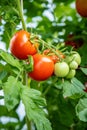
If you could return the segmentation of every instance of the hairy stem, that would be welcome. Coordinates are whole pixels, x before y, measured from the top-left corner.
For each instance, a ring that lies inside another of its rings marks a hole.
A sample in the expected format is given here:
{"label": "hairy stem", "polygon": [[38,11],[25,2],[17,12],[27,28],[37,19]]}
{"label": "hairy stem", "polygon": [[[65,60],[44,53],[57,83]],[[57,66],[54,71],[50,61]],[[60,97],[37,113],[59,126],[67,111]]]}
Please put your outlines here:
{"label": "hairy stem", "polygon": [[[23,11],[23,0],[16,0],[18,8],[19,14],[22,24],[22,28],[27,31],[26,25],[24,20]],[[27,72],[24,72],[24,83],[27,87],[28,85],[28,76]],[[27,114],[26,117],[27,130],[31,130],[31,121],[27,118]]]}
{"label": "hairy stem", "polygon": [[26,25],[24,20],[23,11],[23,0],[19,1],[21,0],[16,0],[18,8],[20,18],[22,22],[22,25],[23,29],[27,31]]}

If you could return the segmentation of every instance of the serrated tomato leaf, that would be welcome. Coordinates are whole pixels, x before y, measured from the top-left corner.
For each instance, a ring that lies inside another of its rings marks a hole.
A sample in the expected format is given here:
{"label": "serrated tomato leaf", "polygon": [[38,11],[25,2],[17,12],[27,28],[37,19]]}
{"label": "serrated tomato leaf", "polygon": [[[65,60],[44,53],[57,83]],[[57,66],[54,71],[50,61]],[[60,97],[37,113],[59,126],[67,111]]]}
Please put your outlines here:
{"label": "serrated tomato leaf", "polygon": [[7,76],[7,72],[3,70],[3,71],[0,72],[0,80],[2,80]]}
{"label": "serrated tomato leaf", "polygon": [[12,55],[7,52],[4,51],[0,49],[0,55],[5,62],[6,60],[6,62],[14,67],[18,68],[20,70],[22,66],[21,65],[19,61],[17,60],[19,59],[15,59]]}
{"label": "serrated tomato leaf", "polygon": [[87,98],[82,98],[84,99],[80,99],[76,107],[76,114],[81,121],[87,122]]}
{"label": "serrated tomato leaf", "polygon": [[71,81],[65,80],[67,81],[64,81],[63,85],[62,83],[63,87],[63,94],[64,98],[69,97],[74,99],[79,98],[83,95],[84,95],[84,90],[83,92],[84,87],[82,83],[78,80],[75,78],[74,77]]}
{"label": "serrated tomato leaf", "polygon": [[12,117],[19,120],[19,117],[16,111],[13,110],[13,111],[8,112],[7,108],[5,107],[7,106],[1,105],[0,106],[0,117],[4,116],[7,117]]}
{"label": "serrated tomato leaf", "polygon": [[33,121],[35,124],[37,128],[37,130],[52,130],[51,125],[49,121],[45,116],[45,113],[43,108],[46,104],[46,103],[45,99],[41,97],[41,93],[38,91],[33,89],[27,88],[29,87],[24,86],[23,90],[22,88],[21,98],[24,104],[26,113],[29,120]]}
{"label": "serrated tomato leaf", "polygon": [[3,88],[4,92],[4,96],[5,104],[8,110],[10,111],[11,110],[19,103],[20,99],[20,93],[21,83],[17,81],[14,77],[10,76],[9,78],[8,76],[8,79],[6,83],[4,84]]}

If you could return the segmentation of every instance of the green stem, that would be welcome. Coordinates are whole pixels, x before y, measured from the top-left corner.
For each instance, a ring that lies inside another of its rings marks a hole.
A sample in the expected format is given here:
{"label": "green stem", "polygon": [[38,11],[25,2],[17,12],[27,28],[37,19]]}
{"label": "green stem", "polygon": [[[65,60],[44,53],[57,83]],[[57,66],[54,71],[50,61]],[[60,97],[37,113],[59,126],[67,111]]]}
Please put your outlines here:
{"label": "green stem", "polygon": [[32,130],[31,125],[31,123],[27,117],[26,115],[26,119],[27,127],[28,130]]}
{"label": "green stem", "polygon": [[[31,38],[29,39],[31,40],[35,38],[35,37],[38,38],[38,42],[45,46],[45,47],[49,49],[55,54],[59,57],[60,61],[62,61],[62,59],[59,53],[56,51],[59,46],[59,50],[61,48],[60,44],[58,47],[56,47],[53,45],[52,44],[50,45],[46,42],[37,36],[38,35],[32,34]],[[66,49],[66,48],[65,47],[65,49]]]}
{"label": "green stem", "polygon": [[45,46],[49,49],[55,54],[59,57],[60,61],[62,61],[62,59],[60,55],[60,53],[59,55],[56,51],[56,47],[52,45],[48,46],[50,45],[48,44],[44,41],[41,39],[39,39],[40,41],[44,43]]}
{"label": "green stem", "polygon": [[26,25],[24,20],[23,13],[23,0],[19,1],[21,0],[16,0],[18,8],[20,19],[21,17],[22,25],[23,29],[27,31]]}
{"label": "green stem", "polygon": [[[24,83],[28,88],[28,75],[26,71],[24,71]],[[28,118],[26,114],[26,118],[27,130],[32,130],[31,126],[31,122]]]}
{"label": "green stem", "polygon": [[48,86],[46,90],[43,92],[43,96],[45,96],[48,92],[50,88],[50,86]]}
{"label": "green stem", "polygon": [[[23,0],[19,1],[21,0],[16,0],[18,8],[20,18],[22,22],[22,25],[23,29],[27,31],[26,25],[24,20],[23,13]],[[24,83],[27,87],[28,85],[28,76],[26,72],[24,72]],[[26,119],[27,129],[30,130],[31,130],[31,121],[29,121],[29,120],[26,115]]]}

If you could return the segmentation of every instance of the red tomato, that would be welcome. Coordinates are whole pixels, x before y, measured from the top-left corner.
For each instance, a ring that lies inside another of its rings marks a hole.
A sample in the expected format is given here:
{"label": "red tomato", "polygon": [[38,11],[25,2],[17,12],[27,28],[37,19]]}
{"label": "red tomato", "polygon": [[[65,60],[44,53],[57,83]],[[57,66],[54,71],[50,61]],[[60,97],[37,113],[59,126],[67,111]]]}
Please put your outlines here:
{"label": "red tomato", "polygon": [[50,49],[45,49],[47,50],[44,50],[43,54],[47,55],[52,52]]}
{"label": "red tomato", "polygon": [[53,61],[55,63],[61,60],[59,59],[62,58],[62,59],[66,57],[64,55],[61,51],[57,50],[56,49],[56,53],[58,53],[60,57],[60,58],[53,52],[49,49],[45,49],[47,50],[44,50],[43,54],[48,55]]}
{"label": "red tomato", "polygon": [[60,60],[58,56],[51,51],[50,49],[45,49],[47,50],[44,50],[43,54],[48,55],[53,61],[55,63]]}
{"label": "red tomato", "polygon": [[49,56],[53,61],[55,63],[61,60],[59,58],[57,55],[51,53]]}
{"label": "red tomato", "polygon": [[87,17],[87,0],[76,0],[76,9],[79,14],[83,17]]}
{"label": "red tomato", "polygon": [[53,74],[54,68],[54,64],[52,60],[51,60],[49,56],[39,54],[35,54],[33,57],[34,63],[34,70],[33,71],[29,73],[29,76],[33,79],[38,81],[42,81],[47,79]]}
{"label": "red tomato", "polygon": [[20,59],[27,59],[28,57],[28,55],[34,55],[37,51],[36,47],[37,45],[35,47],[35,45],[31,43],[30,38],[30,34],[27,32],[23,30],[21,30],[17,32],[12,38],[10,42],[10,50],[12,54],[16,57]]}
{"label": "red tomato", "polygon": [[60,58],[64,59],[65,57],[65,55],[59,50],[57,50],[57,52],[60,56]]}

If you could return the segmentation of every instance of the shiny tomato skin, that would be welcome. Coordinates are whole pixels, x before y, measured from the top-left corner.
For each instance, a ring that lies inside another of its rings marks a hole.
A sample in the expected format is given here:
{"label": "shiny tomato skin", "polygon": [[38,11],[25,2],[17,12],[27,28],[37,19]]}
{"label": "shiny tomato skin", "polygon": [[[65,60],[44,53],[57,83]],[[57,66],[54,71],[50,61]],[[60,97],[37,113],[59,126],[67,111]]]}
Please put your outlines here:
{"label": "shiny tomato skin", "polygon": [[29,76],[33,79],[38,81],[42,81],[47,79],[53,74],[54,70],[54,62],[49,58],[51,57],[44,55],[40,54],[36,54],[33,56],[34,64],[34,70],[33,71],[29,73]]}
{"label": "shiny tomato skin", "polygon": [[83,17],[87,17],[87,0],[76,0],[76,9],[79,14]]}
{"label": "shiny tomato skin", "polygon": [[60,63],[56,63],[54,67],[54,74],[58,77],[66,77],[66,76],[69,72],[69,67],[67,63],[65,62],[58,62]]}
{"label": "shiny tomato skin", "polygon": [[34,55],[37,51],[36,46],[35,48],[34,44],[31,43],[30,39],[30,35],[27,31],[21,30],[17,32],[12,38],[10,42],[10,50],[13,55],[19,59],[27,59],[28,57],[28,55]]}

